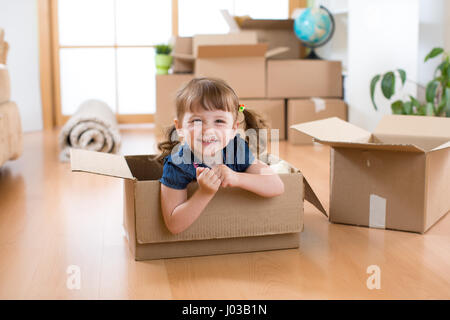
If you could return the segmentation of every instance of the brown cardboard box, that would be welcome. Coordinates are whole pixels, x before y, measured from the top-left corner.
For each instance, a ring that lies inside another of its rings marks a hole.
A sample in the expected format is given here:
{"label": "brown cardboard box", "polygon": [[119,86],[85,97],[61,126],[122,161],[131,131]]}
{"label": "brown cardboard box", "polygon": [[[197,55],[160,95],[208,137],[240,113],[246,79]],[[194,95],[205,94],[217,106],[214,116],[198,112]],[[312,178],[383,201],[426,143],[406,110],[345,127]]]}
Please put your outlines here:
{"label": "brown cardboard box", "polygon": [[179,57],[185,55],[191,56],[193,53],[192,41],[192,37],[175,37],[175,43],[173,52],[174,60],[172,68],[173,73],[193,73],[194,69],[194,61],[191,59],[184,59]]}
{"label": "brown cardboard box", "polygon": [[315,141],[332,147],[331,153],[330,204],[329,218],[331,222],[424,233],[450,210],[450,118],[392,115],[383,117],[373,134],[369,132],[337,118],[331,118],[290,126],[313,137]]}
{"label": "brown cardboard box", "polygon": [[176,109],[175,104],[176,92],[193,78],[193,74],[170,74],[166,75],[156,75],[156,104],[155,123],[157,135],[160,135],[165,127],[174,124],[175,113]]}
{"label": "brown cardboard box", "polygon": [[[343,120],[347,120],[347,105],[342,99],[329,99],[313,98],[311,99],[289,99],[287,105],[287,126],[289,127],[296,124],[333,117],[337,117]],[[311,137],[296,130],[289,130],[288,135],[288,141],[293,144],[312,144],[312,139]]]}
{"label": "brown cardboard box", "polygon": [[[299,247],[299,234],[303,228],[303,198],[307,199],[325,213],[320,203],[299,170],[291,167],[291,173],[279,174],[285,185],[285,193],[277,197],[269,198],[261,197],[241,189],[233,188],[220,189],[201,215],[186,231],[175,235],[168,231],[163,220],[160,205],[160,178],[162,174],[162,167],[154,161],[152,155],[132,156],[123,156],[77,149],[71,149],[71,171],[81,171],[122,178],[124,179],[124,226],[131,250],[137,260],[168,258],[256,251]],[[195,181],[188,185],[188,197],[192,194],[198,186]],[[230,211],[230,203],[234,205]]]}
{"label": "brown cardboard box", "polygon": [[213,45],[227,45],[250,44],[257,44],[257,36],[255,32],[241,32],[243,33],[227,34],[205,34],[195,35],[192,37],[176,37],[175,42],[175,46],[173,54],[174,62],[173,73],[191,73],[194,71],[195,59],[197,56],[198,50],[198,46]]}
{"label": "brown cardboard box", "polygon": [[[245,106],[256,111],[265,117],[268,121],[271,129],[278,129],[278,140],[285,140],[286,125],[285,120],[286,120],[285,113],[285,103],[284,99],[240,99],[240,103],[245,104]],[[277,137],[271,136],[269,130],[268,135],[268,140],[276,139]]]}
{"label": "brown cardboard box", "polygon": [[332,98],[342,98],[342,67],[340,61],[314,60],[301,59],[291,60],[272,60],[267,61],[267,98],[307,98],[311,97]]}
{"label": "brown cardboard box", "polygon": [[221,45],[253,45],[258,43],[257,35],[256,32],[249,32],[232,33],[226,34],[201,34],[193,36],[193,53],[196,58],[198,55],[198,46]]}
{"label": "brown cardboard box", "polygon": [[282,20],[268,20],[244,19],[240,25],[240,30],[252,31],[256,32],[259,43],[268,43],[268,50],[270,50],[279,47],[288,47],[289,50],[273,58],[274,59],[296,59],[300,58],[301,41],[296,37],[293,28],[294,22],[292,19]]}
{"label": "brown cardboard box", "polygon": [[0,65],[0,104],[6,102],[10,100],[10,79],[9,75],[8,70],[5,65]]}
{"label": "brown cardboard box", "polygon": [[220,78],[226,81],[235,91],[240,98],[265,98],[266,62],[266,58],[285,52],[286,48],[277,48],[267,52],[267,44],[257,44],[255,45],[217,45],[199,46],[195,67],[195,75]]}

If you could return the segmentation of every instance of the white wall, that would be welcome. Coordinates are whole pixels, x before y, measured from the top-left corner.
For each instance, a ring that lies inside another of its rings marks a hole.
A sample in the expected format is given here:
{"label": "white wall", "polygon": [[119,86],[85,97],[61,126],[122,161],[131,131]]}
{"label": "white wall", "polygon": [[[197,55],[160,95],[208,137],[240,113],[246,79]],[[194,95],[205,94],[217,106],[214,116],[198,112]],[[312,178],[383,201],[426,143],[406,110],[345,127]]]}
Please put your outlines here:
{"label": "white wall", "polygon": [[446,19],[445,15],[449,16],[450,12],[446,12],[446,3],[450,2],[447,0],[435,0],[431,1],[427,0],[420,0],[419,27],[419,49],[418,72],[418,77],[417,82],[423,86],[424,86],[433,78],[434,70],[441,63],[441,58],[439,57],[429,60],[425,64],[424,61],[425,56],[435,47],[445,47],[445,27]]}
{"label": "white wall", "polygon": [[[349,121],[368,130],[373,130],[383,115],[391,113],[390,104],[385,101],[379,88],[376,93],[376,101],[379,108],[378,113],[373,109],[370,97],[370,80],[375,74],[382,73],[392,69],[401,68],[406,71],[410,79],[417,79],[417,74],[419,38],[419,0],[380,0],[374,1],[348,0],[348,78],[346,82],[346,99],[349,105]],[[407,97],[408,92],[415,95],[417,88],[413,85],[407,85],[406,90],[399,98]]]}
{"label": "white wall", "polygon": [[0,25],[5,31],[5,40],[9,43],[10,47],[7,64],[10,73],[11,83],[11,100],[16,102],[19,108],[21,116],[23,131],[29,131],[40,130],[43,128],[40,89],[39,66],[38,30],[37,9],[37,0],[0,0]]}
{"label": "white wall", "polygon": [[348,44],[348,0],[317,0],[315,5],[319,6],[322,5],[328,9],[333,15],[335,23],[335,30],[333,35],[329,42],[316,50],[317,54],[321,57],[330,60],[337,60],[342,61],[342,65],[345,72],[348,67],[348,56],[347,52]]}
{"label": "white wall", "polygon": [[450,20],[448,17],[450,16],[450,1],[445,1],[444,16],[448,18],[446,20],[445,18],[445,24],[444,29],[445,27],[445,31],[444,38],[445,36],[444,45],[444,49],[448,52],[450,52]]}

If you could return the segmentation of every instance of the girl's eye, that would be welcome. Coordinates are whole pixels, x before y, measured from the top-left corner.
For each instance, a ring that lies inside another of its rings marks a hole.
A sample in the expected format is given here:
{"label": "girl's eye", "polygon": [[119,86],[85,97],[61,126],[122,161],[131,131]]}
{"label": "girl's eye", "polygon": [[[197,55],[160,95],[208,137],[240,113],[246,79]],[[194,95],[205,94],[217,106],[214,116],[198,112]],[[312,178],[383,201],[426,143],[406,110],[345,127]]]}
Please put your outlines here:
{"label": "girl's eye", "polygon": [[225,121],[223,120],[218,119],[218,120],[215,121],[218,123],[225,123]]}
{"label": "girl's eye", "polygon": [[192,120],[190,121],[192,122],[201,122],[201,119],[194,119]]}

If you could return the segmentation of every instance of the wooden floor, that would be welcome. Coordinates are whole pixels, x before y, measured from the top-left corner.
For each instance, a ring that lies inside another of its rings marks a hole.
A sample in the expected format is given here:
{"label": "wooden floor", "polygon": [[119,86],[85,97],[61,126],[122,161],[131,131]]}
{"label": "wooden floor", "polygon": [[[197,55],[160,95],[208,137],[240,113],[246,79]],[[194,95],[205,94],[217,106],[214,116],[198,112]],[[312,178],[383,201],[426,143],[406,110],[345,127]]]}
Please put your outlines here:
{"label": "wooden floor", "polygon": [[[283,250],[254,253],[136,262],[130,254],[122,228],[122,180],[81,173],[70,173],[70,164],[58,162],[57,135],[56,131],[28,133],[24,135],[24,153],[20,159],[6,164],[0,168],[0,299],[217,299],[381,299],[450,298],[450,214],[444,217],[424,235],[333,224],[309,204],[305,204],[305,225],[299,249]],[[303,171],[327,209],[329,193],[329,149],[321,146],[299,147],[282,142],[280,146],[280,155]],[[123,127],[123,154],[146,154],[155,152],[155,139],[152,126]],[[366,269],[371,265],[378,265],[381,271],[381,289],[368,290],[366,283],[369,276]],[[80,290],[69,290],[66,284],[70,275],[66,272],[71,265],[78,266],[81,273]]]}

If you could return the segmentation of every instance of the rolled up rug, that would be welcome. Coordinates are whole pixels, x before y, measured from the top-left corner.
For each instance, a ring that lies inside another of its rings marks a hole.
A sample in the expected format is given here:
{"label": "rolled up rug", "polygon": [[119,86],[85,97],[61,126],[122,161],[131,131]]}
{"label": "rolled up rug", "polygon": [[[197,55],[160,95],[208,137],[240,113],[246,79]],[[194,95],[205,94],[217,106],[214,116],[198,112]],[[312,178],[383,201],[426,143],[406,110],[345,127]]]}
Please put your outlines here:
{"label": "rolled up rug", "polygon": [[61,130],[59,135],[60,157],[60,161],[65,162],[70,160],[70,148],[75,148],[110,153],[118,153],[120,148],[121,140],[118,126],[115,115],[107,104],[98,100],[87,100],[81,104],[76,112],[67,122]]}

